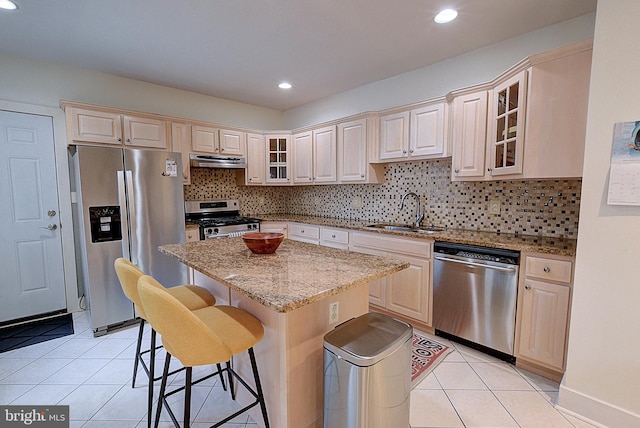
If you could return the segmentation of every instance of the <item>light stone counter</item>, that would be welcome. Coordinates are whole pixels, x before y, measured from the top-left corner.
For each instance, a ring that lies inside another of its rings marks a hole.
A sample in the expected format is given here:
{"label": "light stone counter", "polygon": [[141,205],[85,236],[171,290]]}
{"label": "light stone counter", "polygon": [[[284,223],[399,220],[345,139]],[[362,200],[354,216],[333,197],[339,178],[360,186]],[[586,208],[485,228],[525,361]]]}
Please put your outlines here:
{"label": "light stone counter", "polygon": [[523,251],[568,256],[575,256],[577,240],[573,239],[546,237],[530,235],[520,235],[457,229],[448,229],[430,234],[425,234],[403,231],[393,231],[371,228],[366,226],[377,222],[310,216],[283,214],[268,214],[266,215],[253,215],[264,221],[279,221],[296,222],[321,226],[363,231],[385,234],[398,235],[435,241],[443,241]]}
{"label": "light stone counter", "polygon": [[398,260],[351,252],[285,239],[274,254],[260,255],[251,253],[244,244],[241,237],[216,239],[161,246],[160,251],[176,258],[188,266],[256,301],[279,312],[287,312],[369,282],[409,267],[409,263]]}

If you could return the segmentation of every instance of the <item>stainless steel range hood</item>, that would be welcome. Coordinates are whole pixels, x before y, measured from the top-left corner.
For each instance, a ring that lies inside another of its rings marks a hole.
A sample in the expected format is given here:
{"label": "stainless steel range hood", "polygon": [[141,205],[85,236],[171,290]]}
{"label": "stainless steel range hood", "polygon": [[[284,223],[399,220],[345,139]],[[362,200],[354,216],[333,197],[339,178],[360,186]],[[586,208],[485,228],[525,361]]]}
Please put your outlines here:
{"label": "stainless steel range hood", "polygon": [[246,168],[246,159],[242,157],[235,157],[219,155],[212,155],[190,154],[190,163],[191,167],[211,168],[226,169],[242,169]]}

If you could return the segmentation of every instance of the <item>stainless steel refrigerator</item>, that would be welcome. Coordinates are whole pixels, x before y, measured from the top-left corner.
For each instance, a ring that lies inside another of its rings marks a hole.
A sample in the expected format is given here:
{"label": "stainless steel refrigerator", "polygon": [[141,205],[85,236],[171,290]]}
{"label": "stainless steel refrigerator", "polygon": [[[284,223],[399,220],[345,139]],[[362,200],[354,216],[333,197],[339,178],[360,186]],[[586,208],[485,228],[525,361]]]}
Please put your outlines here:
{"label": "stainless steel refrigerator", "polygon": [[99,336],[114,328],[129,324],[135,317],[133,304],[124,294],[114,268],[115,258],[122,257],[129,259],[144,272],[154,277],[166,287],[186,283],[187,271],[183,264],[157,250],[160,245],[185,242],[185,224],[181,160],[180,153],[147,150],[84,146],[69,148],[76,257],[79,298],[89,311],[94,335]]}

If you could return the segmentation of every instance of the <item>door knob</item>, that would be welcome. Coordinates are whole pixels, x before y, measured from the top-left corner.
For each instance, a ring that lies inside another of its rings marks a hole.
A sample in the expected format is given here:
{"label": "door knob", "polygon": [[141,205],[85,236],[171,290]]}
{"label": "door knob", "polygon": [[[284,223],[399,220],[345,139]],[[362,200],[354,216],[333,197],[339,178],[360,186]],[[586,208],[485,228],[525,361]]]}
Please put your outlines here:
{"label": "door knob", "polygon": [[57,229],[57,225],[55,224],[49,224],[48,226],[44,227],[40,227],[40,229],[45,229],[50,230],[52,231]]}
{"label": "door knob", "polygon": [[49,217],[53,217],[57,214],[55,210],[49,210],[47,213]]}

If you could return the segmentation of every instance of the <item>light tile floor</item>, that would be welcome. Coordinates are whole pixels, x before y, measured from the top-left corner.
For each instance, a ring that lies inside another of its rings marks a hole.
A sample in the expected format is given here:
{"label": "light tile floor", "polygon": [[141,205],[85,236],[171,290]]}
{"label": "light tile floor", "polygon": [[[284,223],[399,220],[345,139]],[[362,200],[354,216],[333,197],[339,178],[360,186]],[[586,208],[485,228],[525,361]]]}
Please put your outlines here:
{"label": "light tile floor", "polygon": [[[140,375],[139,385],[131,389],[131,373],[138,328],[134,326],[97,338],[93,338],[85,312],[74,315],[75,334],[65,337],[0,354],[0,404],[70,404],[70,427],[75,428],[109,428],[113,427],[134,428],[146,427],[146,390],[144,374]],[[456,349],[411,392],[411,428],[444,427],[505,427],[584,428],[593,426],[555,410],[553,404],[558,392],[558,384],[463,346],[438,337],[433,338]],[[216,377],[194,387],[192,413],[195,417],[194,428],[209,427],[236,405],[217,383]],[[233,428],[254,428],[258,425],[249,417],[242,415],[226,426]],[[161,428],[173,427],[167,415],[163,414]],[[180,393],[174,400],[177,414],[181,414]],[[181,374],[175,374],[171,382],[181,382]]]}

